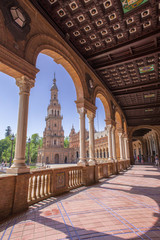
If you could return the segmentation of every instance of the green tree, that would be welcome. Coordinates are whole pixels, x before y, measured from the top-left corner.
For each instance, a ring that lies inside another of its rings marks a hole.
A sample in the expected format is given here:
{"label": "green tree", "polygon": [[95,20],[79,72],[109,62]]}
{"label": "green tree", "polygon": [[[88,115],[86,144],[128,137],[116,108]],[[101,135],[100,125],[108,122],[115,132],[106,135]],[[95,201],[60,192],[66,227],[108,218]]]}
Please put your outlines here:
{"label": "green tree", "polygon": [[11,135],[11,127],[9,126],[8,125],[5,131],[5,137],[7,137]]}
{"label": "green tree", "polygon": [[[10,138],[10,136],[9,136],[4,139],[0,140],[0,159],[1,163],[3,161],[7,161],[8,163],[10,162],[11,154],[12,142]],[[12,159],[14,158],[15,146],[15,140],[16,142],[15,137],[13,143]]]}
{"label": "green tree", "polygon": [[39,147],[42,147],[42,141],[43,141],[41,137],[36,133],[31,136],[31,140],[29,144],[27,140],[26,149],[26,155],[25,153],[26,158],[26,162],[28,162],[28,150],[29,152],[29,161],[31,164],[35,164],[37,160],[38,150]]}
{"label": "green tree", "polygon": [[64,142],[64,148],[69,148],[69,137],[67,137],[69,136],[65,137]]}

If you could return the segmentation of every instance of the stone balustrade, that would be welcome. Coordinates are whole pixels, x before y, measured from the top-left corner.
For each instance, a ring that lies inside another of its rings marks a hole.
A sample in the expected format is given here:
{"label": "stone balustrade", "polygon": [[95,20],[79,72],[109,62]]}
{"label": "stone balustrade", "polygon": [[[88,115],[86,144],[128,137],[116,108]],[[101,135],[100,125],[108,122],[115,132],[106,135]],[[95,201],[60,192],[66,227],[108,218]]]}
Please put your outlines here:
{"label": "stone balustrade", "polygon": [[111,161],[107,163],[101,163],[91,166],[80,166],[52,169],[33,170],[31,173],[22,174],[18,175],[14,174],[4,174],[0,175],[0,193],[1,197],[0,206],[0,219],[2,220],[12,214],[24,211],[31,205],[40,201],[48,198],[54,196],[64,193],[81,186],[86,186],[91,185],[97,182],[102,178],[106,178],[121,171],[126,170],[130,165],[129,159],[124,161],[116,162]]}

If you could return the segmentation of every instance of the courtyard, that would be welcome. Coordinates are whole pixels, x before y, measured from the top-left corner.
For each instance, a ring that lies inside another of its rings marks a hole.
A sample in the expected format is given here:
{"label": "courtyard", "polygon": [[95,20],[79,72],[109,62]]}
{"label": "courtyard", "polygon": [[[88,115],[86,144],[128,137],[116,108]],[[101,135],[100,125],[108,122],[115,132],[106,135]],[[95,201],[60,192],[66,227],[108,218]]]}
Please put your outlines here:
{"label": "courtyard", "polygon": [[2,223],[0,229],[0,234],[1,240],[9,240],[13,239],[17,240],[22,239],[24,240],[31,239],[47,240],[52,239],[101,239],[111,240],[126,239],[160,239],[160,213],[159,209],[160,203],[160,171],[155,167],[151,165],[135,165],[128,170],[123,172],[116,176],[114,175],[109,178],[100,180],[99,183],[89,187],[82,187],[73,190],[69,193],[56,197],[52,197],[31,206],[28,211],[13,217]]}

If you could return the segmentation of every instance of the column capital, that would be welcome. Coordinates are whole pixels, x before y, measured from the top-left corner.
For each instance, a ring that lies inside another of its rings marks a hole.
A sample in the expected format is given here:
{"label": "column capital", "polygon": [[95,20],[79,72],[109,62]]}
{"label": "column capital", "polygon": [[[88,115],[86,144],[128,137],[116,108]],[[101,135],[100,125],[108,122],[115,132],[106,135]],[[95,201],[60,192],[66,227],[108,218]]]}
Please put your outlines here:
{"label": "column capital", "polygon": [[114,120],[110,119],[106,119],[105,121],[107,126],[108,125],[116,126],[116,124]]}
{"label": "column capital", "polygon": [[34,88],[35,80],[33,79],[27,77],[27,76],[23,76],[19,78],[16,78],[16,84],[19,88],[20,90],[20,94],[25,93],[25,94],[29,94],[30,92],[30,90],[33,86]]}
{"label": "column capital", "polygon": [[88,113],[87,112],[85,108],[83,107],[79,107],[81,108],[77,108],[77,112],[81,115]]}
{"label": "column capital", "polygon": [[89,120],[93,120],[95,117],[95,112],[93,112],[89,110],[87,110],[87,118],[88,116]]}

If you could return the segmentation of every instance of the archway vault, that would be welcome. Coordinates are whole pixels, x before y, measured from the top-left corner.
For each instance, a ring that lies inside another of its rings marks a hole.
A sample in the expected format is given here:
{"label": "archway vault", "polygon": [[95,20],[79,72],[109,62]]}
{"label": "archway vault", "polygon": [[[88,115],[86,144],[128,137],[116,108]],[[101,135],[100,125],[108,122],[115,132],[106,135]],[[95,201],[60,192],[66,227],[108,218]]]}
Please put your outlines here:
{"label": "archway vault", "polygon": [[112,120],[111,107],[110,101],[106,93],[102,87],[98,86],[98,88],[97,86],[94,92],[94,105],[97,97],[98,98],[101,100],[101,101],[104,107],[105,112],[105,116],[106,120]]}
{"label": "archway vault", "polygon": [[74,57],[74,52],[73,54],[66,49],[64,45],[59,41],[58,40],[44,34],[37,34],[30,39],[26,47],[25,52],[25,59],[30,63],[35,66],[38,54],[41,53],[45,54],[53,58],[55,62],[62,65],[67,71],[70,75],[74,83],[76,89],[77,99],[78,100],[84,98],[87,94],[88,96],[88,91],[85,83],[84,72],[82,67],[80,67],[81,65]]}

